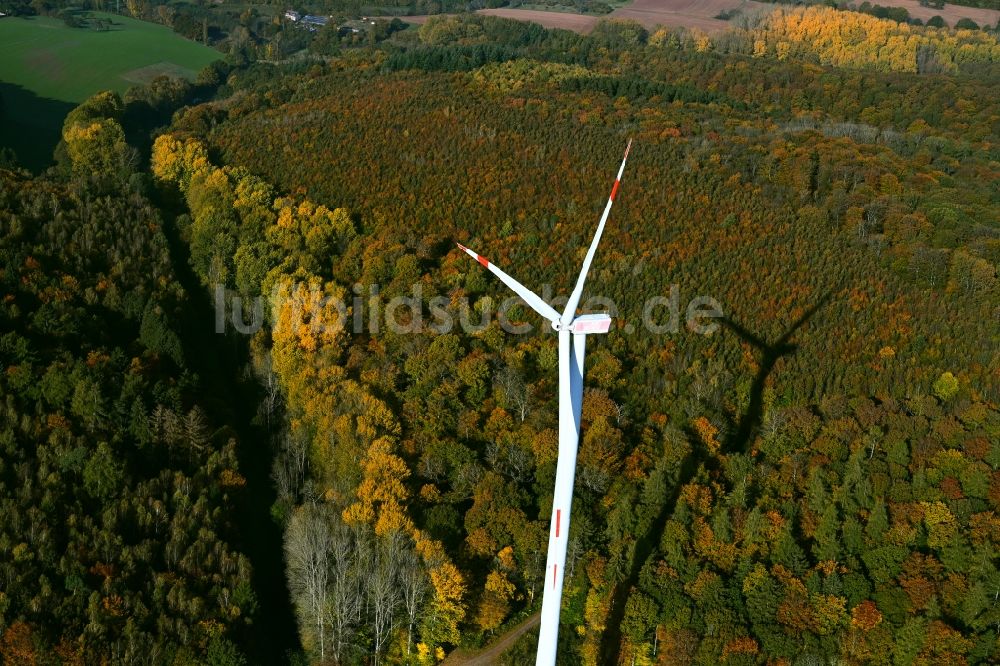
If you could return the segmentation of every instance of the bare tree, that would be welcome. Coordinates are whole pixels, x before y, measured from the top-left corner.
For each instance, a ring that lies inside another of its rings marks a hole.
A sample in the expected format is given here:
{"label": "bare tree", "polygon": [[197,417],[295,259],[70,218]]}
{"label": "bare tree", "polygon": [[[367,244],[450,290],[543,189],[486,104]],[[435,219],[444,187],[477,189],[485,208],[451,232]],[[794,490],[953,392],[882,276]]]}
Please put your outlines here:
{"label": "bare tree", "polygon": [[458,470],[455,486],[455,490],[460,491],[467,497],[471,498],[473,493],[473,489],[482,477],[484,473],[483,467],[473,462],[462,465]]}
{"label": "bare tree", "polygon": [[403,536],[398,532],[394,532],[375,546],[367,579],[366,591],[371,614],[371,626],[373,633],[373,663],[378,666],[381,654],[385,647],[398,620],[398,611],[403,598],[398,580],[400,567],[403,557]]}
{"label": "bare tree", "polygon": [[600,468],[592,465],[579,465],[577,473],[577,482],[582,486],[596,493],[604,493],[610,485],[611,479],[607,472]]}
{"label": "bare tree", "polygon": [[285,534],[285,551],[289,585],[295,605],[304,626],[314,626],[320,661],[326,661],[328,586],[330,565],[329,556],[332,539],[326,512],[318,505],[306,504],[293,514]]}
{"label": "bare tree", "polygon": [[281,454],[274,458],[271,476],[277,492],[278,498],[283,500],[291,498],[293,493],[292,487],[293,485],[291,471],[289,467],[288,462]]}
{"label": "bare tree", "polygon": [[336,664],[342,663],[352,643],[352,638],[361,618],[364,601],[364,596],[362,587],[364,563],[362,557],[367,551],[365,547],[359,548],[358,544],[362,539],[359,534],[338,520],[333,527],[329,551],[329,585],[328,604],[326,608],[327,620],[330,630],[330,652]]}
{"label": "bare tree", "polygon": [[621,428],[628,424],[628,407],[623,403],[619,403],[616,401],[612,402],[615,412],[616,425]]}
{"label": "bare tree", "polygon": [[295,498],[300,492],[307,479],[309,445],[308,436],[301,429],[286,433],[282,440],[280,453],[276,455],[272,467],[272,478],[275,483],[280,498],[285,499]]}
{"label": "bare tree", "polygon": [[400,585],[403,596],[403,603],[407,621],[407,656],[411,651],[413,631],[417,617],[429,588],[429,582],[428,577],[418,556],[413,551],[406,553],[400,573]]}
{"label": "bare tree", "polygon": [[184,421],[184,429],[185,437],[189,445],[199,450],[203,449],[208,442],[209,438],[209,425],[203,411],[198,406],[194,406],[189,412]]}
{"label": "bare tree", "polygon": [[524,421],[529,411],[530,401],[530,391],[517,370],[508,366],[496,374],[495,381],[500,391],[505,407],[518,414],[520,421]]}
{"label": "bare tree", "polygon": [[568,542],[567,557],[567,578],[572,580],[575,572],[575,567],[583,551],[579,538],[574,537]]}
{"label": "bare tree", "polygon": [[252,361],[249,371],[256,376],[259,384],[264,388],[266,392],[259,406],[259,410],[264,413],[269,430],[272,424],[272,416],[281,403],[281,393],[277,375],[274,371],[271,355],[267,353],[257,353],[252,356]]}
{"label": "bare tree", "polygon": [[530,477],[534,466],[534,456],[529,450],[516,444],[511,444],[506,447],[506,454],[504,462],[504,466],[509,476],[514,480],[518,482],[524,482]]}
{"label": "bare tree", "polygon": [[524,578],[528,588],[528,594],[529,604],[533,603],[536,591],[536,587],[542,576],[543,570],[545,566],[544,553],[539,549],[533,549],[531,557],[524,573]]}
{"label": "bare tree", "polygon": [[777,408],[770,408],[764,416],[763,430],[765,437],[769,439],[773,438],[783,431],[788,421],[788,415],[783,409]]}

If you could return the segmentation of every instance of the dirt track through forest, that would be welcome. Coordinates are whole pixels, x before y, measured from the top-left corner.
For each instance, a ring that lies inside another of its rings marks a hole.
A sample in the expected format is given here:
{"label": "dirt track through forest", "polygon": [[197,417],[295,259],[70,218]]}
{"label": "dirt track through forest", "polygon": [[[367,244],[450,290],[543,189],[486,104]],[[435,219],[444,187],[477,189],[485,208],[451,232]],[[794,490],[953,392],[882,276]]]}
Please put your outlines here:
{"label": "dirt track through forest", "polygon": [[512,647],[514,643],[526,633],[538,625],[541,614],[537,612],[502,636],[496,641],[477,653],[469,654],[460,649],[453,652],[446,659],[441,662],[441,666],[487,666],[497,663],[501,655]]}

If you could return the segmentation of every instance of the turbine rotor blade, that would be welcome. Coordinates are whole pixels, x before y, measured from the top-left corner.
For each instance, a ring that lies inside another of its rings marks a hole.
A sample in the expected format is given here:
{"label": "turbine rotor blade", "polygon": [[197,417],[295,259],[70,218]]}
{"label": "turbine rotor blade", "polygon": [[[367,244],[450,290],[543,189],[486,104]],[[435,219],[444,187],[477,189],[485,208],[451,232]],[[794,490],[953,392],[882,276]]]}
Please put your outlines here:
{"label": "turbine rotor blade", "polygon": [[559,313],[547,303],[533,292],[485,258],[459,243],[455,243],[458,247],[494,274],[505,284],[519,296],[534,310],[544,318],[552,322],[557,322],[560,318]]}
{"label": "turbine rotor blade", "polygon": [[598,227],[587,253],[579,276],[565,309],[560,319],[562,325],[567,326],[572,322],[581,297],[586,277],[604,230],[605,225],[618,191],[632,142],[630,138],[623,159]]}

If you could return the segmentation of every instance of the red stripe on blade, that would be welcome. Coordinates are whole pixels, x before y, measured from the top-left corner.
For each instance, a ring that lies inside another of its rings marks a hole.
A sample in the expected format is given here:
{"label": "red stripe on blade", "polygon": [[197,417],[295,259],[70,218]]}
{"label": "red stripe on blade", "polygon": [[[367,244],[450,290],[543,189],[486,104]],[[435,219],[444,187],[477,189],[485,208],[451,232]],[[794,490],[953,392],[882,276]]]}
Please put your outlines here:
{"label": "red stripe on blade", "polygon": [[614,201],[615,198],[619,187],[619,182],[616,178],[610,197],[610,201]]}
{"label": "red stripe on blade", "polygon": [[557,509],[556,513],[555,530],[555,535],[558,539],[560,532],[560,526],[561,510]]}
{"label": "red stripe on blade", "polygon": [[479,263],[483,266],[488,268],[489,264],[489,261],[484,257],[477,255],[476,258]]}
{"label": "red stripe on blade", "polygon": [[557,565],[553,564],[553,589],[555,589],[557,580]]}

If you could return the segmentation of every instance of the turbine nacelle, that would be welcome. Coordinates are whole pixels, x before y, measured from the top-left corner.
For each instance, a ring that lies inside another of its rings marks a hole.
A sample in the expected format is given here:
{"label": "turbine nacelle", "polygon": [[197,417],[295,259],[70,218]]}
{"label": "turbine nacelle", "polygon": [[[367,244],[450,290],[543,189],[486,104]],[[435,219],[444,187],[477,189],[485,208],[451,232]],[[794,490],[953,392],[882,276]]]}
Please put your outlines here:
{"label": "turbine nacelle", "polygon": [[[603,313],[593,314],[582,315],[573,320],[566,329],[577,335],[600,334],[608,334],[612,320],[609,314]],[[556,320],[551,322],[553,329],[557,331],[563,330],[563,326],[560,321]]]}

